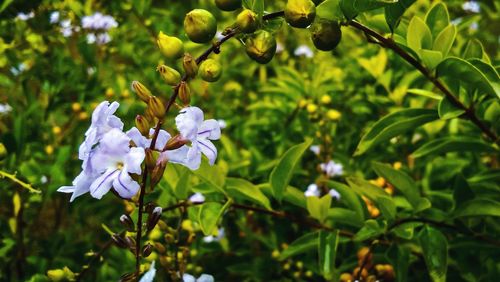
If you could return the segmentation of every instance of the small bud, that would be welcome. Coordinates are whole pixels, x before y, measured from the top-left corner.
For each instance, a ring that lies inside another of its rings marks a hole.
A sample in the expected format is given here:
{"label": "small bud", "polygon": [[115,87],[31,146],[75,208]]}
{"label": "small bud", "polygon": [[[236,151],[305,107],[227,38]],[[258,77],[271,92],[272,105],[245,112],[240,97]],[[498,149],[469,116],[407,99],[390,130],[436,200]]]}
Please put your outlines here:
{"label": "small bud", "polygon": [[163,147],[163,151],[170,150],[174,150],[179,148],[186,144],[188,141],[189,140],[185,140],[179,133],[168,140],[164,148]]}
{"label": "small bud", "polygon": [[126,242],[128,247],[131,251],[135,253],[136,246],[136,242],[134,238],[130,236],[126,236],[125,238],[125,242]]}
{"label": "small bud", "polygon": [[144,247],[143,245],[142,251],[142,255],[145,259],[147,257],[152,253],[153,249],[153,245],[152,245],[149,243],[147,243]]}
{"label": "small bud", "polygon": [[154,168],[151,174],[151,187],[155,187],[158,182],[162,179],[166,166],[167,163],[165,162],[158,162]]}
{"label": "small bud", "polygon": [[307,105],[306,108],[307,112],[311,114],[316,112],[318,108],[319,107],[315,104],[311,103]]}
{"label": "small bud", "polygon": [[151,213],[149,215],[147,223],[147,230],[149,231],[153,229],[154,228],[161,217],[162,212],[162,208],[160,207],[155,207]]}
{"label": "small bud", "polygon": [[179,86],[178,91],[178,96],[181,101],[184,105],[189,105],[190,101],[191,93],[190,89],[188,85],[185,81],[182,81]]}
{"label": "small bud", "polygon": [[112,235],[112,239],[117,246],[121,248],[127,248],[128,246],[128,245],[124,238],[120,235],[115,233],[115,234]]}
{"label": "small bud", "polygon": [[190,78],[195,78],[198,72],[198,66],[194,58],[188,53],[187,52],[184,56],[183,61],[183,67],[187,77]]}
{"label": "small bud", "polygon": [[339,281],[342,282],[352,282],[354,280],[352,275],[349,273],[342,273],[340,276]]}
{"label": "small bud", "polygon": [[277,44],[275,39],[268,31],[261,30],[246,40],[246,52],[249,57],[261,64],[265,64],[271,61],[274,56],[276,52]]}
{"label": "small bud", "polygon": [[305,28],[309,26],[313,22],[316,15],[316,7],[314,3],[310,0],[288,0],[284,11],[285,15],[285,19],[292,27],[301,28]]}
{"label": "small bud", "polygon": [[133,81],[132,83],[132,87],[135,92],[142,101],[148,103],[150,98],[152,95],[149,89],[148,89],[141,83],[137,81]]}
{"label": "small bud", "polygon": [[137,115],[135,119],[135,123],[136,127],[143,136],[149,136],[150,126],[149,122],[144,116],[138,115]]}
{"label": "small bud", "polygon": [[0,160],[2,160],[7,156],[8,152],[4,144],[2,143],[0,143]]}
{"label": "small bud", "polygon": [[76,102],[72,104],[71,107],[74,112],[79,112],[81,109],[81,104],[77,102]]}
{"label": "small bud", "polygon": [[233,11],[239,9],[242,5],[242,0],[215,0],[215,3],[218,8],[224,11]]}
{"label": "small bud", "polygon": [[166,251],[166,249],[163,244],[156,242],[154,243],[154,247],[160,254],[164,254]]}
{"label": "small bud", "polygon": [[52,131],[54,135],[58,135],[61,134],[62,130],[61,127],[57,126],[54,126],[52,129]]}
{"label": "small bud", "polygon": [[213,59],[207,59],[200,65],[199,72],[202,79],[208,82],[214,82],[218,80],[221,76],[222,72],[222,68],[219,62]]}
{"label": "small bud", "polygon": [[49,270],[47,271],[47,275],[51,281],[63,281],[67,278],[66,277],[65,273],[63,269],[52,269],[54,270]]}
{"label": "small bud", "polygon": [[158,35],[157,42],[159,48],[163,55],[170,59],[176,59],[181,58],[184,52],[184,47],[183,43],[179,38],[171,36],[169,36],[160,31]]}
{"label": "small bud", "polygon": [[114,95],[115,94],[113,88],[107,88],[105,92],[106,99],[107,98],[112,98]]}
{"label": "small bud", "polygon": [[52,155],[54,152],[54,147],[52,145],[48,145],[45,147],[45,151],[47,155]]}
{"label": "small bud", "polygon": [[175,241],[175,239],[173,235],[171,234],[166,234],[164,237],[165,241],[170,244],[174,243]]}
{"label": "small bud", "polygon": [[243,11],[238,14],[236,21],[238,27],[242,32],[247,33],[251,33],[255,32],[258,28],[259,24],[257,14],[251,10],[249,9],[244,9]]}
{"label": "small bud", "polygon": [[150,124],[154,124],[155,122],[155,117],[152,111],[149,106],[148,106],[145,111],[144,113],[144,117],[148,122]]}
{"label": "small bud", "polygon": [[174,86],[178,84],[181,79],[181,77],[180,73],[176,70],[165,65],[161,65],[157,67],[157,70],[165,81],[166,81],[168,85]]}
{"label": "small bud", "polygon": [[[368,272],[366,268],[361,269],[360,267],[356,267],[353,271],[353,273],[352,273],[354,277],[358,277],[358,276],[362,278],[362,280],[360,281],[362,281],[366,279],[368,275]],[[359,274],[360,272],[361,270],[361,274]]]}
{"label": "small bud", "polygon": [[192,41],[196,43],[206,43],[210,41],[215,35],[217,30],[217,23],[215,18],[209,11],[201,9],[194,9],[187,14],[184,20],[184,28],[188,37]]}
{"label": "small bud", "polygon": [[131,217],[127,214],[122,214],[124,215],[120,216],[120,223],[129,231],[134,231],[135,228],[134,223]]}
{"label": "small bud", "polygon": [[331,109],[327,111],[326,116],[331,120],[335,121],[340,119],[341,115],[342,114],[338,111],[333,109]]}
{"label": "small bud", "polygon": [[148,108],[150,109],[154,116],[158,118],[158,119],[162,119],[165,115],[165,107],[163,103],[159,98],[155,96],[151,96],[149,101],[148,104]]}
{"label": "small bud", "polygon": [[119,281],[122,282],[136,281],[137,279],[137,275],[134,271],[133,273],[128,273],[124,274],[121,276]]}
{"label": "small bud", "polygon": [[331,103],[332,100],[330,96],[325,94],[324,96],[323,94],[320,100],[321,103],[323,104],[327,104]]}
{"label": "small bud", "polygon": [[314,23],[311,27],[311,38],[316,48],[323,51],[331,51],[340,43],[342,35],[341,29],[339,23],[335,21],[332,21],[321,19]]}
{"label": "small bud", "polygon": [[156,158],[153,151],[148,148],[146,148],[145,153],[145,159],[146,167],[150,170],[152,170],[156,165]]}

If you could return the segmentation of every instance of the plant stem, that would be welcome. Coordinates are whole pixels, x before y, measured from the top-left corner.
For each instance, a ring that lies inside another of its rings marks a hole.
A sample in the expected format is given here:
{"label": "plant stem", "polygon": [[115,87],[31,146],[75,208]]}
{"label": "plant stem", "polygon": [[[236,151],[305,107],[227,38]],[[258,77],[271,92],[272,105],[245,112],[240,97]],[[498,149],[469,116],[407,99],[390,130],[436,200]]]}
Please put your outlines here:
{"label": "plant stem", "polygon": [[476,115],[472,107],[467,107],[457,98],[451,92],[444,84],[423,65],[403,49],[397,45],[395,41],[391,38],[387,38],[370,28],[356,21],[349,21],[347,24],[378,40],[377,44],[392,50],[419,71],[443,93],[449,102],[459,109],[464,110],[464,115],[473,123],[490,139],[495,143],[500,143],[498,136],[484,123]]}

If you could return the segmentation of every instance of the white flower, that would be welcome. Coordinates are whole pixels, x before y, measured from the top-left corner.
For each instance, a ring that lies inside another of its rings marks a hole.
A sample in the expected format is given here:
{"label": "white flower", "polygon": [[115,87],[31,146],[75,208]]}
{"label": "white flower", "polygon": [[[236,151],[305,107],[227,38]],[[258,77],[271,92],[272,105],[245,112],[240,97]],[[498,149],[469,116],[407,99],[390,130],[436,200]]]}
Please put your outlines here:
{"label": "white flower", "polygon": [[227,124],[225,120],[221,119],[217,120],[217,121],[219,125],[220,129],[225,129],[227,126]]}
{"label": "white flower", "polygon": [[92,15],[88,16],[84,16],[82,19],[82,27],[87,29],[98,30],[103,30],[105,31],[118,26],[118,24],[112,16],[106,15],[101,14],[103,13],[97,12]]}
{"label": "white flower", "polygon": [[40,179],[40,181],[42,184],[46,184],[48,181],[48,180],[47,176],[43,175],[42,176]]}
{"label": "white flower", "polygon": [[189,197],[189,201],[195,203],[203,203],[205,200],[205,196],[204,198],[203,194],[199,193],[197,193],[193,194],[193,195]]}
{"label": "white flower", "polygon": [[284,49],[285,49],[283,44],[279,42],[278,41],[276,49],[276,53],[280,53],[284,51]]}
{"label": "white flower", "polygon": [[73,33],[73,28],[71,24],[71,20],[69,19],[68,19],[61,21],[59,24],[61,28],[61,32],[64,37],[70,37]]}
{"label": "white flower", "polygon": [[194,276],[185,273],[182,278],[183,282],[214,282],[214,277],[210,275],[206,274],[202,274],[199,278],[195,278]]}
{"label": "white flower", "polygon": [[32,11],[28,13],[21,13],[23,12],[17,14],[16,18],[22,21],[27,21],[29,19],[33,18],[35,15],[33,11]]}
{"label": "white flower", "polygon": [[101,33],[97,35],[96,42],[99,45],[104,45],[110,42],[111,40],[111,38],[109,34],[107,33]]}
{"label": "white flower", "polygon": [[222,227],[218,229],[217,232],[216,236],[212,235],[207,236],[203,237],[203,241],[206,243],[217,242],[224,238],[225,236],[225,229]]}
{"label": "white flower", "polygon": [[301,45],[295,49],[294,54],[296,56],[304,56],[308,58],[312,58],[314,55],[314,53],[311,48],[306,45]]}
{"label": "white flower", "polygon": [[475,1],[467,1],[463,3],[462,8],[465,11],[475,13],[479,13],[480,11],[480,4]]}
{"label": "white flower", "polygon": [[334,189],[330,189],[332,190],[329,190],[329,194],[330,194],[332,198],[337,198],[335,199],[340,200],[341,196],[339,192]]}
{"label": "white flower", "polygon": [[320,191],[317,185],[315,184],[310,184],[307,188],[307,189],[304,193],[304,194],[306,197],[310,197],[314,196],[315,197],[319,197],[320,195]]}
{"label": "white flower", "polygon": [[5,103],[7,104],[0,104],[0,114],[7,114],[12,111],[12,107],[9,104]]}
{"label": "white flower", "polygon": [[335,161],[331,160],[328,163],[324,163],[320,164],[320,167],[323,172],[325,172],[328,177],[332,177],[339,176],[343,174],[343,168],[342,164],[334,162]]}
{"label": "white flower", "polygon": [[59,21],[60,15],[59,11],[55,11],[50,14],[50,20],[49,20],[51,24],[57,23]]}
{"label": "white flower", "polygon": [[156,274],[155,261],[153,261],[150,266],[149,270],[145,273],[139,281],[140,282],[153,282],[153,280]]}
{"label": "white flower", "polygon": [[310,147],[310,151],[312,151],[315,155],[319,155],[320,153],[320,146],[318,145],[313,145],[311,146]]}
{"label": "white flower", "polygon": [[90,33],[86,35],[86,39],[88,44],[92,44],[96,42],[96,35],[94,33]]}

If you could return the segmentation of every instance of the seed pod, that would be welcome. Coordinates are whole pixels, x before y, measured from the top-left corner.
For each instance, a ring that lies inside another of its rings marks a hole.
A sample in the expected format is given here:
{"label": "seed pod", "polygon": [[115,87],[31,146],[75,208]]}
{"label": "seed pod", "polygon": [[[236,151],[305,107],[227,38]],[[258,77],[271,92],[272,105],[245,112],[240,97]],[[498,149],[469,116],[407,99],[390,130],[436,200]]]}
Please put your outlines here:
{"label": "seed pod", "polygon": [[143,116],[139,115],[137,115],[135,119],[135,123],[136,127],[140,132],[143,136],[149,136],[150,125],[148,120]]}
{"label": "seed pod", "polygon": [[147,223],[147,230],[150,231],[155,227],[161,216],[162,212],[162,208],[160,207],[155,207],[151,213],[149,215]]}
{"label": "seed pod", "polygon": [[136,243],[135,239],[134,238],[130,236],[126,236],[125,238],[126,244],[127,242],[128,247],[131,251],[135,253]]}
{"label": "seed pod", "polygon": [[112,239],[113,241],[118,247],[123,248],[127,248],[128,246],[128,245],[124,238],[120,235],[115,233],[115,234],[112,235]]}
{"label": "seed pod", "polygon": [[288,0],[284,11],[285,15],[285,19],[292,27],[301,28],[305,28],[313,23],[314,19],[316,15],[316,7],[314,3],[310,0]]}
{"label": "seed pod", "polygon": [[120,223],[129,231],[134,231],[135,228],[134,223],[131,217],[127,214],[122,214],[124,215],[120,216]]}
{"label": "seed pod", "polygon": [[137,279],[137,275],[134,271],[133,273],[128,273],[124,274],[121,276],[119,281],[122,282],[136,281]]}
{"label": "seed pod", "polygon": [[143,245],[142,251],[142,255],[145,259],[147,257],[152,253],[153,249],[153,245],[152,245],[149,243],[147,243],[144,247]]}
{"label": "seed pod", "polygon": [[189,105],[190,101],[191,92],[189,87],[187,83],[184,81],[182,81],[179,86],[178,92],[178,96],[184,105]]}
{"label": "seed pod", "polygon": [[162,119],[165,115],[165,107],[163,103],[159,98],[155,96],[151,96],[149,101],[148,106],[155,117],[159,118],[157,119]]}
{"label": "seed pod", "polygon": [[192,41],[196,43],[207,43],[215,36],[217,28],[217,23],[215,18],[209,11],[201,9],[194,9],[187,14],[184,20],[184,28],[188,37]]}
{"label": "seed pod", "polygon": [[200,70],[199,70],[201,78],[204,80],[208,82],[214,82],[218,80],[221,76],[222,72],[222,68],[219,62],[213,59],[206,59],[200,66]]}
{"label": "seed pod", "polygon": [[233,11],[239,9],[242,5],[242,1],[240,0],[215,0],[215,3],[218,8],[224,11]]}
{"label": "seed pod", "polygon": [[179,148],[186,144],[186,143],[190,141],[184,139],[179,133],[168,140],[164,148],[163,147],[164,152],[166,150],[174,150]]}
{"label": "seed pod", "polygon": [[341,29],[339,23],[335,21],[331,21],[323,19],[320,19],[313,24],[311,28],[311,38],[316,48],[323,51],[331,51],[340,43],[342,35]]}
{"label": "seed pod", "polygon": [[180,73],[176,70],[165,65],[161,65],[157,67],[157,70],[165,81],[166,81],[168,85],[174,86],[178,84],[181,79],[181,77]]}
{"label": "seed pod", "polygon": [[154,247],[160,254],[164,254],[166,251],[166,249],[163,244],[156,242],[154,242]]}
{"label": "seed pod", "polygon": [[170,59],[176,59],[181,58],[184,52],[184,47],[183,43],[179,38],[171,36],[166,35],[162,32],[160,30],[160,32],[157,39],[157,44],[159,48],[163,55]]}
{"label": "seed pod", "polygon": [[152,96],[151,91],[147,88],[141,83],[137,81],[133,81],[132,83],[132,87],[135,92],[142,101],[147,103],[149,102],[149,98]]}
{"label": "seed pod", "polygon": [[238,14],[236,21],[238,27],[242,32],[247,33],[251,33],[255,32],[258,28],[259,25],[257,17],[258,17],[256,13],[249,9],[244,9],[243,11]]}
{"label": "seed pod", "polygon": [[188,53],[187,52],[184,56],[183,61],[183,67],[188,78],[195,78],[198,72],[198,66],[194,58]]}
{"label": "seed pod", "polygon": [[265,64],[271,61],[276,52],[277,44],[275,39],[268,31],[261,30],[246,40],[246,51],[248,56],[254,60],[261,64]]}
{"label": "seed pod", "polygon": [[154,152],[148,148],[146,148],[145,153],[145,159],[146,167],[150,170],[151,170],[155,167],[156,163],[156,159],[154,155]]}
{"label": "seed pod", "polygon": [[151,175],[151,186],[153,187],[162,179],[166,166],[166,162],[158,162],[154,168]]}

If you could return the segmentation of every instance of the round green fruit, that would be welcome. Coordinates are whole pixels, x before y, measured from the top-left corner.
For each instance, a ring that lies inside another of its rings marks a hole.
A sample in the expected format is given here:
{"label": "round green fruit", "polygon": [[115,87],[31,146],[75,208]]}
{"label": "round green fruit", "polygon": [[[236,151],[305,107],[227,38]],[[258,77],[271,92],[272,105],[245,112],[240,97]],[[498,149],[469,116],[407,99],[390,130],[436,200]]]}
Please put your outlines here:
{"label": "round green fruit", "polygon": [[238,28],[243,32],[246,33],[251,33],[255,32],[258,28],[258,23],[257,14],[251,10],[247,9],[244,9],[243,11],[239,13],[236,20]]}
{"label": "round green fruit", "polygon": [[292,27],[301,28],[305,28],[309,26],[314,21],[316,14],[316,7],[314,3],[310,0],[288,0],[284,11],[285,15],[285,19]]}
{"label": "round green fruit", "polygon": [[261,30],[255,34],[251,37],[247,38],[246,42],[246,52],[249,57],[261,64],[265,64],[269,62],[274,56],[276,52],[277,44],[275,39],[269,32]]}
{"label": "round green fruit", "polygon": [[224,11],[233,11],[239,9],[242,5],[242,0],[215,0],[215,3],[218,8]]}
{"label": "round green fruit", "polygon": [[196,43],[206,43],[213,39],[216,33],[217,29],[217,23],[215,17],[209,12],[205,10],[201,9],[194,9],[187,14],[184,20],[184,28],[186,33],[190,40]]}
{"label": "round green fruit", "polygon": [[317,21],[312,25],[311,30],[311,38],[316,48],[323,51],[331,51],[340,43],[342,35],[340,24],[338,22],[321,19],[321,20]]}

